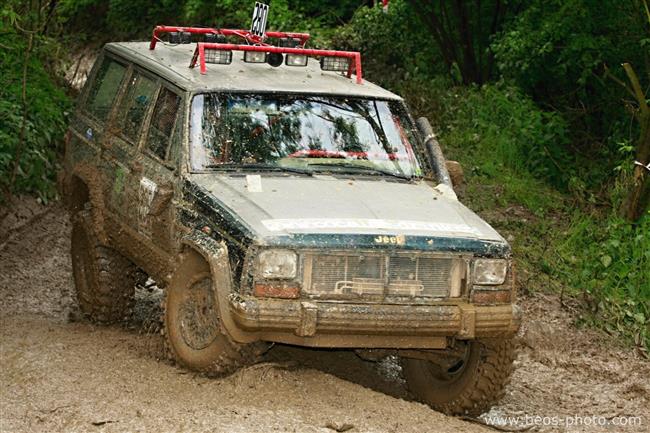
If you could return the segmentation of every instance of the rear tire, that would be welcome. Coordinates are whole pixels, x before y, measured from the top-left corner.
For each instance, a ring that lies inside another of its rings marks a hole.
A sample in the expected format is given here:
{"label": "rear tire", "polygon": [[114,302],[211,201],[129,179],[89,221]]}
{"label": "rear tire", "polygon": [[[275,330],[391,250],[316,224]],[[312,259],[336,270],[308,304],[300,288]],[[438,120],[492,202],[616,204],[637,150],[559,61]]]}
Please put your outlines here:
{"label": "rear tire", "polygon": [[91,216],[91,211],[88,206],[84,210],[78,211],[72,218],[71,256],[76,292],[80,309],[90,320],[97,323],[106,324],[116,323],[128,317],[132,309],[136,284],[144,281],[145,275],[129,260],[116,251],[100,243],[95,233]]}
{"label": "rear tire", "polygon": [[209,267],[203,258],[191,251],[181,258],[181,263],[165,292],[164,309],[164,327],[165,341],[170,358],[186,368],[213,376],[224,376],[232,373],[242,366],[255,363],[267,347],[264,343],[240,344],[232,340],[221,324],[214,286]]}
{"label": "rear tire", "polygon": [[514,344],[512,340],[486,339],[469,342],[462,356],[443,367],[436,363],[427,360],[408,358],[402,358],[402,368],[408,387],[417,399],[437,410],[450,415],[466,415],[477,416],[486,411],[504,395],[506,385],[510,382],[515,356]]}

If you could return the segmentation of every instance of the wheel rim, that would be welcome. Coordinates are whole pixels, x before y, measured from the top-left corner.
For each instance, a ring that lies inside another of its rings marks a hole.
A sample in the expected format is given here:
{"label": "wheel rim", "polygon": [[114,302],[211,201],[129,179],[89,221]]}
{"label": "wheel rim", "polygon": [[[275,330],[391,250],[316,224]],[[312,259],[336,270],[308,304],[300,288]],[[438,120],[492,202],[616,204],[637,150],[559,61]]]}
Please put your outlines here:
{"label": "wheel rim", "polygon": [[219,318],[212,293],[212,283],[211,278],[206,277],[190,285],[183,295],[179,305],[180,332],[183,339],[186,344],[195,350],[199,350],[203,349],[212,343],[219,333]]}
{"label": "wheel rim", "polygon": [[461,379],[468,366],[471,353],[471,343],[464,343],[462,347],[458,348],[454,353],[449,355],[443,362],[428,362],[426,366],[427,370],[430,374],[432,379],[442,385],[449,385]]}

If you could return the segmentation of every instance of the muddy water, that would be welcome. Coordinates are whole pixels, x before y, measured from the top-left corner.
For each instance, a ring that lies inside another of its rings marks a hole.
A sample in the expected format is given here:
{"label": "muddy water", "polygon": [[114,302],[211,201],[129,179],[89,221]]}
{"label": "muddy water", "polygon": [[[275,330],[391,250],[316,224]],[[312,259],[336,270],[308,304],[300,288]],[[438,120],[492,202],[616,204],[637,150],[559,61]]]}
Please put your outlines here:
{"label": "muddy water", "polygon": [[[272,349],[263,363],[245,369],[225,379],[208,379],[175,367],[163,358],[159,329],[158,289],[139,290],[136,313],[128,323],[111,328],[96,327],[80,319],[75,306],[69,258],[69,225],[61,206],[44,207],[24,200],[0,224],[0,431],[14,432],[33,431],[196,431],[241,432],[294,431],[299,432],[454,432],[495,431],[485,425],[445,416],[411,400],[401,379],[396,361],[389,359],[379,363],[364,362],[349,351],[308,350],[280,345]],[[479,421],[512,423],[503,430],[650,432],[650,364],[602,334],[574,328],[572,317],[553,296],[540,295],[522,301],[526,316],[520,339],[521,347],[513,380],[501,403]],[[601,421],[634,424],[593,428],[593,424]]]}

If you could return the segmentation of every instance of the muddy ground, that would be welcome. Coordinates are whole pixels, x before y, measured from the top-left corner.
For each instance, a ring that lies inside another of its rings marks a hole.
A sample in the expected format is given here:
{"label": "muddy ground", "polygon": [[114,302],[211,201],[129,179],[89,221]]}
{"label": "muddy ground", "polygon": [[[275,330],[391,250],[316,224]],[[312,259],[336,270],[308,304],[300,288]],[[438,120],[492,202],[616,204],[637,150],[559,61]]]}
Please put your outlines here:
{"label": "muddy ground", "polygon": [[[517,368],[505,398],[489,413],[474,421],[448,417],[412,400],[403,383],[396,361],[390,359],[377,363],[363,361],[350,352],[302,349],[284,346],[273,347],[263,363],[242,370],[226,379],[210,379],[182,370],[164,360],[159,330],[158,290],[139,289],[135,317],[120,326],[106,328],[91,325],[81,318],[75,305],[69,257],[69,224],[61,205],[43,206],[25,199],[0,222],[0,430],[8,432],[46,431],[85,432],[166,431],[265,432],[475,432],[500,430],[650,432],[650,362],[608,336],[575,327],[571,310],[561,306],[556,296],[539,294],[519,301],[526,313],[521,335]],[[521,417],[518,424],[491,428],[497,417]],[[593,423],[608,422],[609,426],[594,428]],[[635,425],[614,426],[617,421]]]}

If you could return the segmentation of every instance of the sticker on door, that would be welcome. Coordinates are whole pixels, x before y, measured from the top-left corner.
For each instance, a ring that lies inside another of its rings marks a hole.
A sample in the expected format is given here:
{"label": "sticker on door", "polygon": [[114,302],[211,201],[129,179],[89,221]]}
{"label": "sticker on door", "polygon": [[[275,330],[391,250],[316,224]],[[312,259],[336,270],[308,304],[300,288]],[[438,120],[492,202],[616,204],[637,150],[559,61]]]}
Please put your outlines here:
{"label": "sticker on door", "polygon": [[140,232],[150,237],[151,235],[151,229],[150,218],[148,218],[149,212],[157,190],[157,184],[153,181],[143,176],[140,181],[140,185],[138,199],[138,225]]}

